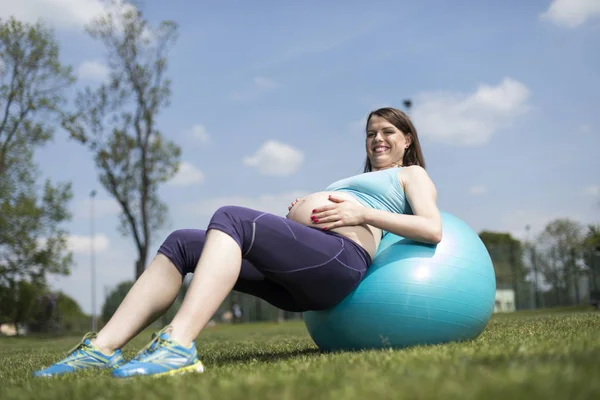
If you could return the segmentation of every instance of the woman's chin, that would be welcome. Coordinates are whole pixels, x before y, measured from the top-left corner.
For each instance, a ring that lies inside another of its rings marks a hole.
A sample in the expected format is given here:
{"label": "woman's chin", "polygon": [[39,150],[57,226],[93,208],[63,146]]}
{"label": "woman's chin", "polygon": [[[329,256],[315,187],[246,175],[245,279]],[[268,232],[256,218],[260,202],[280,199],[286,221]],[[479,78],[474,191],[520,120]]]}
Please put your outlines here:
{"label": "woman's chin", "polygon": [[394,166],[394,164],[390,162],[386,162],[382,160],[372,160],[371,163],[372,169],[385,169]]}

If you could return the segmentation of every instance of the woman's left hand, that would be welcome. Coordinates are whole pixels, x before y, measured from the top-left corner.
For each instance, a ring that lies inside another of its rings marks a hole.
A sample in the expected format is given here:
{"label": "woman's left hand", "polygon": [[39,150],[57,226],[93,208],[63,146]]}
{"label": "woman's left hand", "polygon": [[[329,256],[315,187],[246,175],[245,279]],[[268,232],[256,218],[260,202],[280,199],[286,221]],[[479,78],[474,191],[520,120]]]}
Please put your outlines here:
{"label": "woman's left hand", "polygon": [[344,226],[350,226],[363,224],[365,221],[365,212],[366,208],[356,204],[334,196],[330,195],[328,199],[334,203],[317,208],[313,212],[311,216],[312,222],[316,224],[325,224],[322,230],[329,230]]}

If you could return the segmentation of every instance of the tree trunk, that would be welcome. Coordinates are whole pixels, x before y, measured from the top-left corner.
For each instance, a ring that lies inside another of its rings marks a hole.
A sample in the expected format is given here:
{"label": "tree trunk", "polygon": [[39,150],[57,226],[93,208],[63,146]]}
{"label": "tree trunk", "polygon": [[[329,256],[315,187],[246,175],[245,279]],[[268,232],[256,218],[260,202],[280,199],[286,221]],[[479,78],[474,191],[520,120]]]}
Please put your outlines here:
{"label": "tree trunk", "polygon": [[146,261],[147,256],[146,255],[147,252],[146,249],[140,249],[139,252],[138,259],[136,262],[136,281],[141,276],[145,269]]}
{"label": "tree trunk", "polygon": [[577,269],[576,260],[576,255],[575,250],[573,247],[571,250],[571,262],[573,273],[573,279],[575,299],[575,305],[578,305],[580,301],[579,278],[579,274]]}

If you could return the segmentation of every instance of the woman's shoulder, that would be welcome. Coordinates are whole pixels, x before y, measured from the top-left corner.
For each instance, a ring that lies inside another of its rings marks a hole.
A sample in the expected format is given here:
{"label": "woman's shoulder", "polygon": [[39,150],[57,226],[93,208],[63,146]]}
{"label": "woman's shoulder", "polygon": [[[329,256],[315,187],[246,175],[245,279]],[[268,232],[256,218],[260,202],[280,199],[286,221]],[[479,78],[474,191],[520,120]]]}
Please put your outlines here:
{"label": "woman's shoulder", "polygon": [[398,177],[414,178],[427,177],[428,175],[427,171],[421,166],[417,165],[412,165],[408,166],[399,168],[398,173]]}
{"label": "woman's shoulder", "polygon": [[398,174],[398,178],[403,187],[408,183],[431,182],[429,175],[426,170],[422,166],[416,165],[411,165],[399,169]]}

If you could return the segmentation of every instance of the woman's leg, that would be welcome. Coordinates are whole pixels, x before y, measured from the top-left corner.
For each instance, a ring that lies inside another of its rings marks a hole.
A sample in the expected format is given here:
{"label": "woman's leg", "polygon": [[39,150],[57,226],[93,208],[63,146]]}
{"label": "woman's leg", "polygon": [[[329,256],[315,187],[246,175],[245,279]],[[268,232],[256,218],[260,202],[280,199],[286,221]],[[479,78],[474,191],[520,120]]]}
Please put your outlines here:
{"label": "woman's leg", "polygon": [[110,354],[115,350],[121,348],[167,310],[173,303],[179,293],[183,280],[183,275],[165,255],[159,253],[136,281],[114,314],[103,328],[99,332],[93,344],[106,354]]}
{"label": "woman's leg", "polygon": [[242,258],[241,249],[233,238],[225,233],[217,230],[208,230],[206,236],[206,240],[196,269],[181,306],[171,323],[172,330],[170,334],[171,339],[188,348],[200,331],[212,317],[228,294],[233,288],[240,273]]}
{"label": "woman's leg", "polygon": [[[176,299],[182,284],[184,276],[188,273],[193,273],[202,253],[206,239],[206,231],[195,229],[184,229],[173,232],[161,246],[157,255],[133,286],[108,323],[99,332],[93,344],[107,355],[122,347],[166,311]],[[241,260],[241,267],[233,289],[262,298],[273,305],[284,310],[300,312],[305,310],[298,306],[289,292],[282,286],[268,279],[247,260]]]}
{"label": "woman's leg", "polygon": [[240,207],[221,207],[213,217],[209,225],[204,246],[195,270],[193,278],[181,307],[172,322],[171,339],[185,346],[189,346],[214,314],[227,295],[234,287],[239,276],[242,256],[269,279],[279,284],[288,290],[301,308],[308,309],[324,309],[332,306],[343,299],[361,280],[370,262],[368,253],[352,242],[340,236],[318,230],[274,215]]}

